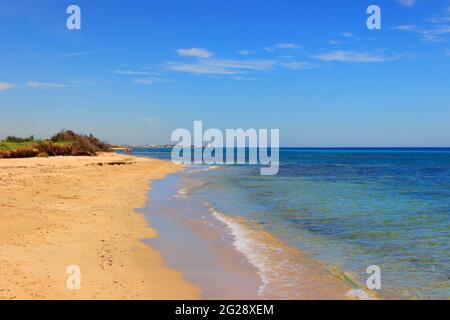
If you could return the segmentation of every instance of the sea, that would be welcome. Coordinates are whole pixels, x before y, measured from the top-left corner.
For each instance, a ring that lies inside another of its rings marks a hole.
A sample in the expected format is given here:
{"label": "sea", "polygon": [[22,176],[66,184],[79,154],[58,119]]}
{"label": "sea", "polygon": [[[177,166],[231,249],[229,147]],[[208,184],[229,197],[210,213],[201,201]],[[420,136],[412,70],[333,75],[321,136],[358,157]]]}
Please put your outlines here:
{"label": "sea", "polygon": [[[238,285],[243,298],[268,298],[291,299],[322,296],[300,295],[304,290],[303,262],[306,256],[343,281],[363,298],[376,297],[384,299],[450,299],[450,149],[442,148],[280,148],[280,170],[276,176],[262,176],[258,165],[187,166],[184,170],[152,184],[149,204],[142,210],[161,235],[157,238],[147,240],[161,251],[168,264],[186,272],[186,278],[203,287],[203,296],[210,298],[232,298]],[[133,154],[137,156],[170,160],[170,149],[136,149]],[[366,284],[371,274],[369,266],[379,266],[381,288],[372,290]],[[242,266],[236,270],[231,267],[233,259],[238,259]],[[298,252],[301,258],[294,258]]]}

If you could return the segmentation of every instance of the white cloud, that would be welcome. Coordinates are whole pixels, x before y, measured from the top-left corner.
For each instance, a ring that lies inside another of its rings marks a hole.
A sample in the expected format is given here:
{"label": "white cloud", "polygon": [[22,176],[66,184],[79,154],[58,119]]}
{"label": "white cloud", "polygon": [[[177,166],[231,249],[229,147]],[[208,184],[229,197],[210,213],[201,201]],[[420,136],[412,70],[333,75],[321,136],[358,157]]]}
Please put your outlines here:
{"label": "white cloud", "polygon": [[68,86],[64,84],[49,83],[45,83],[33,81],[29,81],[25,86],[31,88],[38,89],[57,88],[63,88]]}
{"label": "white cloud", "polygon": [[267,71],[271,69],[275,64],[275,62],[271,60],[241,60],[221,59],[223,60],[217,59],[219,60],[212,60],[208,61],[208,64],[220,67],[234,69],[252,70],[257,71]]}
{"label": "white cloud", "polygon": [[422,41],[427,42],[440,42],[446,40],[446,36],[450,36],[450,12],[448,7],[439,14],[432,16],[425,20],[427,24],[421,26],[415,25],[401,25],[391,28],[391,29],[399,31],[416,32],[420,36]]}
{"label": "white cloud", "polygon": [[4,82],[0,82],[0,91],[7,90],[15,87],[15,85],[10,83]]}
{"label": "white cloud", "polygon": [[298,45],[293,43],[278,43],[270,47],[265,47],[264,50],[268,52],[272,52],[278,49],[298,49],[302,47]]}
{"label": "white cloud", "polygon": [[[198,49],[182,49],[177,50],[181,56],[194,56],[200,58],[194,61],[165,61],[165,68],[170,71],[188,73],[198,75],[218,75],[233,76],[232,78],[238,80],[254,80],[256,78],[242,75],[257,72],[269,72],[278,68],[283,69],[296,70],[318,68],[317,64],[309,62],[296,60],[294,55],[284,55],[275,59],[236,59],[212,58],[212,55],[202,54],[209,51],[201,49],[203,53],[199,53]],[[300,48],[299,45],[292,43],[279,43],[270,48],[266,48],[266,50],[291,49]],[[245,56],[254,52],[247,50],[243,50],[238,53]],[[139,82],[145,83],[145,81],[139,80]]]}
{"label": "white cloud", "polygon": [[422,40],[426,42],[439,42],[444,40],[444,36],[449,35],[450,33],[450,25],[441,25],[439,26],[434,28],[426,29],[419,30],[418,33],[422,36]]}
{"label": "white cloud", "polygon": [[415,25],[401,25],[391,28],[392,29],[400,31],[415,31],[417,30],[417,26]]}
{"label": "white cloud", "polygon": [[296,44],[292,43],[277,43],[279,44],[275,44],[274,48],[279,49],[296,49],[300,48],[300,46]]}
{"label": "white cloud", "polygon": [[432,18],[427,19],[427,22],[434,24],[445,24],[450,22],[450,16],[447,12],[446,14],[438,16],[430,17]]}
{"label": "white cloud", "polygon": [[121,75],[141,76],[150,76],[161,75],[158,73],[154,72],[142,71],[124,70],[114,70],[113,73]]}
{"label": "white cloud", "polygon": [[341,36],[350,38],[354,36],[353,33],[349,32],[343,32],[342,31]]}
{"label": "white cloud", "polygon": [[194,57],[200,58],[207,59],[211,58],[214,54],[205,49],[197,48],[193,48],[185,49],[181,48],[181,49],[176,50],[179,56]]}
{"label": "white cloud", "polygon": [[233,75],[243,73],[250,70],[255,71],[269,71],[275,64],[275,62],[271,60],[242,60],[220,59],[206,59],[194,63],[172,62],[173,61],[166,62],[166,67],[172,71],[183,72],[195,74],[204,74],[227,75]]}
{"label": "white cloud", "polygon": [[446,40],[446,36],[450,36],[450,7],[447,7],[438,14],[437,14],[430,17],[425,21],[429,24],[421,28],[417,28],[417,32],[424,42],[440,42]]}
{"label": "white cloud", "polygon": [[[290,60],[242,60],[220,59],[213,59],[209,60],[202,60],[194,63],[174,62],[172,61],[166,62],[166,67],[171,71],[182,72],[194,74],[232,75],[236,75],[245,74],[252,71],[255,72],[268,72],[273,70],[278,67],[283,69],[296,70],[318,68],[316,64],[304,61]],[[234,79],[242,80],[243,79],[249,79],[248,77],[236,76]]]}
{"label": "white cloud", "polygon": [[254,51],[246,50],[242,50],[238,52],[240,55],[250,55],[254,54]]}
{"label": "white cloud", "polygon": [[129,48],[116,48],[118,49],[99,50],[86,51],[69,53],[64,55],[63,54],[63,58],[69,58],[81,56],[97,54],[108,53],[120,51],[128,49]]}
{"label": "white cloud", "polygon": [[227,75],[237,74],[241,72],[234,70],[230,70],[223,68],[202,63],[190,63],[174,62],[168,61],[170,62],[166,62],[166,67],[167,65],[168,70],[173,71],[189,73],[196,74],[206,74]]}
{"label": "white cloud", "polygon": [[416,4],[416,0],[396,0],[397,2],[403,6],[410,7],[414,6]]}
{"label": "white cloud", "polygon": [[164,82],[169,82],[169,80],[167,79],[155,77],[148,77],[150,78],[134,79],[133,81],[134,83],[142,85],[150,85],[155,83]]}
{"label": "white cloud", "polygon": [[86,51],[84,52],[77,52],[65,54],[63,57],[66,58],[81,56],[95,54],[103,52],[101,51]]}
{"label": "white cloud", "polygon": [[393,60],[397,58],[391,58],[381,55],[364,52],[337,51],[328,53],[314,56],[314,58],[324,61],[350,62],[357,63],[385,62],[386,61]]}
{"label": "white cloud", "polygon": [[293,61],[281,62],[279,63],[280,67],[287,69],[294,70],[308,69],[312,69],[317,67],[318,66],[312,63],[300,61],[292,60]]}

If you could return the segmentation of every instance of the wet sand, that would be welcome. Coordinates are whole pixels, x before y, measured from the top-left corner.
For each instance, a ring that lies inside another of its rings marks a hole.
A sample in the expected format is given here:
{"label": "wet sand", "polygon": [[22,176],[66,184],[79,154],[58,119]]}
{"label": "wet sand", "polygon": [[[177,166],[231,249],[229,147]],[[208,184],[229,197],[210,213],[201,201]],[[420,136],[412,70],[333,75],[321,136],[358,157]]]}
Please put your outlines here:
{"label": "wet sand", "polygon": [[[0,299],[194,299],[199,297],[199,290],[183,279],[181,273],[165,266],[159,252],[140,240],[157,236],[156,230],[149,228],[145,218],[133,209],[145,206],[150,181],[164,178],[167,174],[177,171],[179,167],[164,161],[131,157],[114,154],[103,154],[97,157],[65,157],[0,160],[0,275]],[[69,290],[66,285],[68,265],[79,265],[81,270],[81,290]]]}

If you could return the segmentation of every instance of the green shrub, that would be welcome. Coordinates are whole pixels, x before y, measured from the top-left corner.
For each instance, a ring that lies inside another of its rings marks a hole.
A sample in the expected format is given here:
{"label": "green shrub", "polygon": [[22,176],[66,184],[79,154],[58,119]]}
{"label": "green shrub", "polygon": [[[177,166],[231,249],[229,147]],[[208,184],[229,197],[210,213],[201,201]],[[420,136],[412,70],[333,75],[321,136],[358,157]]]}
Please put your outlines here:
{"label": "green shrub", "polygon": [[26,138],[22,138],[14,136],[8,136],[5,140],[5,142],[18,143],[20,143],[34,141],[34,137],[32,134],[30,137]]}

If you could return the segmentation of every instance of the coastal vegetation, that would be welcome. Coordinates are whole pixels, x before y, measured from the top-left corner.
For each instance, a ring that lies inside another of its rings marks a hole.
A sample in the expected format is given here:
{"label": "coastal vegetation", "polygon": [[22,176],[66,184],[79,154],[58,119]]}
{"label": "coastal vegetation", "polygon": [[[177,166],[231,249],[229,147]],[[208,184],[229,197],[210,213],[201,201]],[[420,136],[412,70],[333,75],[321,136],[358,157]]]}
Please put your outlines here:
{"label": "coastal vegetation", "polygon": [[61,156],[96,156],[98,152],[106,152],[110,151],[110,145],[91,135],[93,134],[87,135],[76,133],[70,130],[62,130],[48,139],[37,139],[33,136],[24,138],[12,136],[9,136],[0,142],[0,158],[21,158],[38,157]]}

